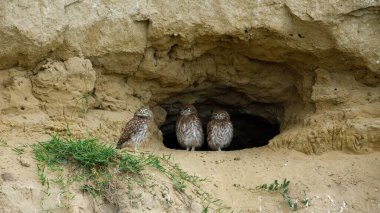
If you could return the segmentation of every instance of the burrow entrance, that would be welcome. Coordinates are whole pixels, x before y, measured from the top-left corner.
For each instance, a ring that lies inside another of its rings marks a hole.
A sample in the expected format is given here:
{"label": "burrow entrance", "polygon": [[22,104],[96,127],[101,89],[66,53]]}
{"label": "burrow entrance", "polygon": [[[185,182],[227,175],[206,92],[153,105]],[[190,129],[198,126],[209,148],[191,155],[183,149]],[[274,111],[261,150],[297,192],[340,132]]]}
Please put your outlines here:
{"label": "burrow entrance", "polygon": [[[215,104],[204,104],[195,104],[202,122],[205,135],[204,145],[198,150],[203,151],[210,151],[207,145],[206,133],[207,131],[207,124],[213,109],[218,108],[224,109],[229,112],[234,128],[234,136],[230,146],[223,150],[227,151],[238,150],[249,148],[259,147],[267,145],[270,139],[271,139],[280,133],[280,123],[269,121],[259,116],[253,115],[248,113],[244,110],[228,106]],[[164,105],[163,107],[168,112],[166,122],[159,127],[163,134],[163,140],[164,146],[170,149],[182,149],[179,144],[176,137],[175,128],[176,119],[179,115],[179,106],[171,105]]]}

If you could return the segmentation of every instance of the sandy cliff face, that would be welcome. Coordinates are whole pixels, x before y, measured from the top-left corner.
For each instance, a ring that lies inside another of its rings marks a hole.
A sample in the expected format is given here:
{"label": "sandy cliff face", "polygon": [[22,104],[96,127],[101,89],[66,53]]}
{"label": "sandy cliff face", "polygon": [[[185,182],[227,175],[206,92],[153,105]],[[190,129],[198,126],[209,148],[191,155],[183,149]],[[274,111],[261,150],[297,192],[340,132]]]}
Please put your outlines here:
{"label": "sandy cliff face", "polygon": [[[110,143],[117,138],[123,125],[140,106],[149,105],[154,112],[155,123],[149,132],[148,146],[157,153],[173,155],[179,164],[192,173],[209,178],[214,184],[205,183],[204,187],[217,195],[239,212],[274,211],[287,211],[281,200],[274,200],[273,195],[255,194],[237,189],[235,185],[254,189],[258,184],[286,177],[296,181],[314,197],[312,206],[304,211],[326,211],[375,212],[379,211],[378,168],[378,157],[376,153],[365,156],[355,156],[332,152],[322,156],[304,155],[335,150],[361,153],[380,149],[380,0],[330,0],[240,0],[156,1],[92,0],[0,0],[0,139],[6,138],[10,147],[0,146],[0,208],[2,212],[37,212],[63,204],[62,192],[52,189],[48,194],[41,185],[36,174],[36,166],[30,153],[18,156],[12,148],[46,139],[46,132],[64,132],[69,126],[73,134],[99,137]],[[178,103],[195,103],[203,109],[213,105],[219,105],[244,114],[259,116],[280,127],[280,134],[268,142],[271,148],[289,148],[304,152],[300,153],[290,150],[248,149],[238,152],[212,153],[208,152],[184,153],[180,151],[164,149],[160,125],[173,121],[172,111]],[[126,191],[121,191],[119,197],[123,199],[118,209],[98,203],[77,188],[68,208],[58,212],[139,212],[143,211],[165,212],[201,212],[202,208],[196,200],[184,199],[172,189],[169,196],[162,194],[164,201],[153,201],[147,193],[139,208],[132,208],[127,202]],[[163,182],[167,189],[173,187]],[[168,203],[167,196],[174,199]]]}
{"label": "sandy cliff face", "polygon": [[[177,3],[164,1],[116,1],[112,0],[90,1],[60,0],[52,2],[40,1],[5,1],[0,2],[0,123],[2,132],[22,130],[26,131],[65,130],[67,122],[74,130],[116,138],[123,123],[140,105],[149,105],[155,110],[158,124],[165,122],[166,112],[161,106],[179,102],[184,103],[200,103],[209,101],[236,108],[249,114],[258,115],[271,122],[280,124],[281,133],[269,142],[271,147],[287,147],[308,153],[319,153],[330,150],[350,150],[356,152],[380,149],[380,26],[380,1],[285,1],[281,0],[265,1],[194,1]],[[151,138],[159,144],[162,139],[156,125]]]}

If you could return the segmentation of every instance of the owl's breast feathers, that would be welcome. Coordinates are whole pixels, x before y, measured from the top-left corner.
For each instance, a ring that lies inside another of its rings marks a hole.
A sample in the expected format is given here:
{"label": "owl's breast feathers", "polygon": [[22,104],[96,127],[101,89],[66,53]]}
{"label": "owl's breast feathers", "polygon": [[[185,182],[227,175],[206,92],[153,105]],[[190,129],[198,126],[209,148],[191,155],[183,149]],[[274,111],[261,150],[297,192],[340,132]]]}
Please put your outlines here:
{"label": "owl's breast feathers", "polygon": [[182,115],[184,116],[180,116],[177,120],[177,127],[184,129],[198,128],[198,126],[201,126],[201,121],[198,117],[197,115]]}
{"label": "owl's breast feathers", "polygon": [[145,127],[144,126],[150,124],[148,123],[152,120],[151,118],[147,118],[135,116],[129,121],[127,123],[124,128],[123,127],[122,133],[118,141],[116,149],[117,148],[121,148],[122,144],[129,141],[134,134],[139,133],[139,132],[144,130]]}
{"label": "owl's breast feathers", "polygon": [[203,131],[201,121],[196,114],[192,114],[194,115],[182,115],[177,119],[176,130],[177,138],[180,145],[184,148],[195,147],[195,148],[200,147],[203,143]]}
{"label": "owl's breast feathers", "polygon": [[216,125],[224,127],[230,125],[231,125],[231,121],[226,119],[222,120],[212,120],[210,121],[208,126],[211,126]]}

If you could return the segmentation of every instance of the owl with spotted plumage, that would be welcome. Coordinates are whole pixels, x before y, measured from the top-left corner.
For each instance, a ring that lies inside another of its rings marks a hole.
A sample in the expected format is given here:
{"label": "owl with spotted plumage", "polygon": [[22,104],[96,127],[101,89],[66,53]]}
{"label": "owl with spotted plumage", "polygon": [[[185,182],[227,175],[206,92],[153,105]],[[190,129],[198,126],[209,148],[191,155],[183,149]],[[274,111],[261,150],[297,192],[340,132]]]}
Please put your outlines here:
{"label": "owl with spotted plumage", "polygon": [[216,150],[220,151],[224,148],[227,148],[231,143],[233,136],[233,125],[230,119],[230,117],[227,111],[223,110],[215,110],[212,114],[211,119],[208,124],[207,127],[207,139],[208,145],[211,150]]}
{"label": "owl with spotted plumage", "polygon": [[135,150],[139,148],[139,147],[144,141],[146,137],[148,130],[149,125],[151,122],[153,118],[153,114],[151,110],[150,109],[146,107],[142,107],[136,111],[133,118],[127,122],[118,141],[116,148],[121,149],[125,147],[130,147],[134,149]]}
{"label": "owl with spotted plumage", "polygon": [[204,137],[201,120],[198,115],[196,108],[192,105],[184,105],[181,110],[180,115],[177,119],[176,124],[176,134],[178,142],[183,149],[184,147],[187,151],[191,150],[192,151],[202,146],[204,141]]}

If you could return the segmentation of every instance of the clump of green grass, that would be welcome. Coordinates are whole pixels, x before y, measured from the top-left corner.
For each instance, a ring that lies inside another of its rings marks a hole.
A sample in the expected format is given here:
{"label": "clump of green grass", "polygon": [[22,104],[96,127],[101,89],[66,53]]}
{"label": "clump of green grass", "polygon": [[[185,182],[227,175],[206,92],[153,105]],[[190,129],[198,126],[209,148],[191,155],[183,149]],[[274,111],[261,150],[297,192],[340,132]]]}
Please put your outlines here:
{"label": "clump of green grass", "polygon": [[122,172],[126,172],[130,174],[139,174],[148,166],[150,166],[157,169],[162,172],[166,171],[162,165],[161,164],[159,157],[149,154],[151,155],[140,154],[142,155],[133,155],[128,153],[124,153],[121,157],[120,161],[119,162],[119,170]]}
{"label": "clump of green grass", "polygon": [[[81,189],[88,192],[92,195],[99,195],[104,198],[108,194],[107,190],[113,187],[113,179],[109,169],[117,165],[118,158],[118,154],[114,148],[99,143],[94,139],[85,139],[61,138],[55,135],[50,140],[38,143],[32,146],[35,159],[37,160],[37,174],[42,185],[50,187],[50,182],[58,182],[55,180],[62,178],[62,172],[65,165],[67,169],[71,169],[70,174],[66,181],[70,183],[75,181],[81,183]],[[50,180],[47,176],[46,169],[53,172],[61,171],[56,178]],[[60,188],[66,188],[62,184],[58,184]]]}
{"label": "clump of green grass", "polygon": [[86,169],[90,171],[94,169],[99,170],[103,170],[116,161],[117,153],[112,147],[108,147],[104,145],[96,143],[95,139],[74,140],[72,139],[62,139],[57,136],[53,136],[50,140],[45,142],[41,142],[33,146],[33,150],[35,155],[36,160],[40,162],[49,166],[54,166],[71,163],[82,168]]}
{"label": "clump of green grass", "polygon": [[[285,178],[281,184],[277,181],[279,180],[274,180],[274,182],[269,184],[264,184],[260,186],[257,187],[268,192],[277,192],[283,197],[285,204],[286,202],[287,207],[293,211],[295,211],[299,209],[298,203],[300,200],[299,198],[292,198],[289,194],[289,187],[290,181]],[[308,206],[309,204],[309,200],[306,198],[302,198],[304,199],[301,199],[301,204],[305,205],[303,206]]]}

